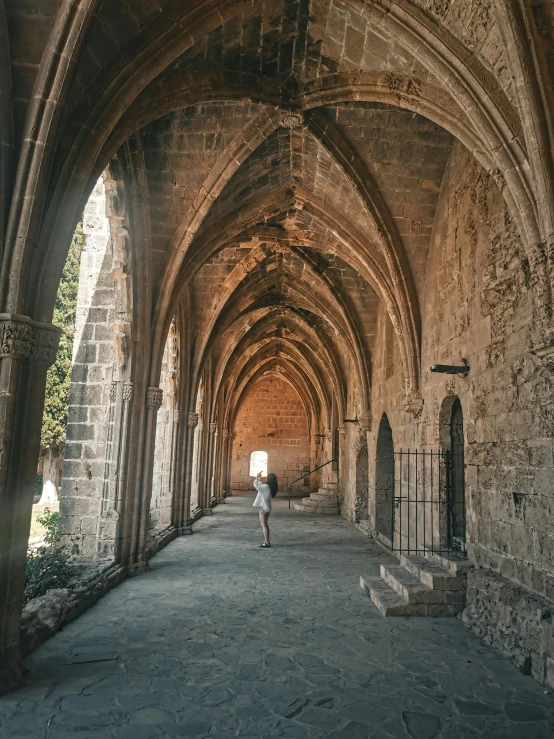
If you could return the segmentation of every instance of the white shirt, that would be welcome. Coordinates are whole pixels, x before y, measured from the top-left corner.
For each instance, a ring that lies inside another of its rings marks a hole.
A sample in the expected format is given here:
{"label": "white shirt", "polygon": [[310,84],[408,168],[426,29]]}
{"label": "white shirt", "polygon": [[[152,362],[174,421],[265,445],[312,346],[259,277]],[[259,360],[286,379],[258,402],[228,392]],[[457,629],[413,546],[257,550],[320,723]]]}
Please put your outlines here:
{"label": "white shirt", "polygon": [[257,479],[253,479],[253,486],[257,491],[257,495],[253,504],[254,507],[259,507],[261,512],[269,514],[272,508],[271,500],[272,500],[271,492],[269,486],[265,483],[263,483]]}

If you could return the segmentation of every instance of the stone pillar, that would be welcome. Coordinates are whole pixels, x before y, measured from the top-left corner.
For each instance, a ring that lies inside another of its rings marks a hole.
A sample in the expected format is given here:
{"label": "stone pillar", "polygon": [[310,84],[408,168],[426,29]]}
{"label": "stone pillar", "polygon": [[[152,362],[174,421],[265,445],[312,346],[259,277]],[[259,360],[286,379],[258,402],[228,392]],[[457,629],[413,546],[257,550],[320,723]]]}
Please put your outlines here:
{"label": "stone pillar", "polygon": [[222,484],[225,491],[225,496],[232,496],[231,487],[231,477],[232,461],[231,457],[234,435],[230,433],[228,429],[224,428],[222,433],[224,440],[222,452]]}
{"label": "stone pillar", "polygon": [[138,524],[139,532],[134,563],[128,567],[134,573],[146,571],[148,567],[146,552],[146,547],[148,539],[150,503],[155,444],[157,413],[162,404],[163,392],[160,387],[148,387],[146,393],[146,406],[144,430],[144,438],[140,496],[138,515]]}
{"label": "stone pillar", "polygon": [[189,412],[187,415],[187,435],[186,442],[187,450],[185,472],[184,476],[185,492],[185,502],[186,526],[191,525],[194,519],[191,507],[191,497],[192,483],[193,465],[195,456],[194,443],[196,432],[199,422],[199,414],[195,412]]}
{"label": "stone pillar", "polygon": [[47,369],[55,360],[61,330],[51,324],[38,323],[25,316],[0,313],[0,694],[23,685],[24,666],[19,651],[20,626],[23,594],[25,584],[27,549],[38,460]]}
{"label": "stone pillar", "polygon": [[214,471],[212,495],[213,495],[216,503],[223,503],[225,499],[223,491],[222,469],[224,442],[223,434],[216,428],[214,439]]}
{"label": "stone pillar", "polygon": [[214,469],[215,447],[217,436],[217,423],[209,423],[209,431],[207,455],[207,462],[205,470],[205,486],[204,500],[206,505],[203,509],[204,516],[212,514],[212,508],[218,502],[214,496]]}

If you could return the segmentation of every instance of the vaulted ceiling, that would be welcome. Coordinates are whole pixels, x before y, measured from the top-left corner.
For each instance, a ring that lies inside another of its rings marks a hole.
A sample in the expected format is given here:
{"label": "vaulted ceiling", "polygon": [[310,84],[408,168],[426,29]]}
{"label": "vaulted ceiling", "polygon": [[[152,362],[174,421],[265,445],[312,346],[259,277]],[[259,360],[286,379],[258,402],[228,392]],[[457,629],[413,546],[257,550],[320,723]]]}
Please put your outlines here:
{"label": "vaulted ceiling", "polygon": [[[52,53],[69,55],[63,106],[54,112],[59,124],[44,190],[44,211],[35,241],[43,246],[33,257],[33,275],[42,277],[40,290],[19,299],[34,305],[34,313],[46,319],[65,253],[56,242],[72,228],[98,174],[116,159],[126,167],[135,193],[135,215],[146,243],[152,301],[149,310],[154,337],[166,334],[172,316],[181,311],[193,329],[190,353],[191,388],[196,388],[208,365],[213,373],[215,396],[230,409],[260,371],[279,369],[311,403],[323,423],[332,399],[341,411],[347,406],[347,378],[355,378],[361,411],[368,406],[378,311],[385,311],[396,331],[407,388],[417,391],[421,308],[430,239],[443,175],[457,138],[491,173],[518,172],[508,181],[508,200],[525,191],[527,143],[519,112],[520,101],[501,38],[499,16],[490,3],[466,0],[260,0],[130,0],[81,3],[75,18],[63,17],[60,0],[8,0],[14,97],[18,101],[13,150],[25,149],[24,127],[44,65],[37,50],[56,23],[75,30],[74,47],[61,46]],[[522,220],[536,206],[514,208]],[[26,43],[34,33],[37,44]]]}

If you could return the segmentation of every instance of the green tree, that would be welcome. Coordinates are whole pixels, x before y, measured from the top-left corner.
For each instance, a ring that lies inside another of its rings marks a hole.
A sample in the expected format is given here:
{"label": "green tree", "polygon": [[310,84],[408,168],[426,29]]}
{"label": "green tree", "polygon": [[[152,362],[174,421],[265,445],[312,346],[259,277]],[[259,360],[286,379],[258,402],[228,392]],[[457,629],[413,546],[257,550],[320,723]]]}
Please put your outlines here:
{"label": "green tree", "polygon": [[[79,221],[71,244],[57,293],[53,319],[53,323],[63,329],[55,362],[49,369],[47,374],[45,400],[41,436],[41,451],[45,464],[45,483],[47,478],[56,477],[54,469],[65,444],[72,362],[72,356],[81,253],[84,243],[82,223]],[[58,484],[56,479],[53,484]]]}

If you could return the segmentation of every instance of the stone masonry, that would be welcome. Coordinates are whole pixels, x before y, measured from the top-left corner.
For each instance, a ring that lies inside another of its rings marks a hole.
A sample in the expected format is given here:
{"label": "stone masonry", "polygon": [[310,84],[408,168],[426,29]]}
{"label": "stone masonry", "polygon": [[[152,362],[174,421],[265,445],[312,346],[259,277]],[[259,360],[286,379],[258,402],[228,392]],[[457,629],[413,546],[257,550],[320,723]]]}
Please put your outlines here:
{"label": "stone masonry", "polygon": [[[147,573],[152,554],[196,525],[208,539],[218,530],[201,522],[230,492],[250,489],[250,453],[264,450],[283,490],[298,476],[307,516],[320,495],[329,503],[329,528],[352,524],[399,560],[367,573],[361,552],[350,596],[367,600],[354,623],[341,609],[343,638],[349,639],[374,607],[355,584],[359,577],[375,577],[385,614],[462,612],[464,624],[546,686],[554,686],[554,262],[554,97],[554,19],[551,3],[522,0],[288,0],[177,2],[170,0],[0,0],[0,654],[0,693],[21,686],[25,672],[20,644],[21,609],[47,368],[54,361],[58,331],[51,323],[61,274],[76,225],[82,216],[86,241],[81,264],[66,450],[61,486],[60,528],[75,558],[99,571],[98,594],[126,577]],[[430,737],[462,730],[452,714],[417,719],[428,712],[416,700],[399,732]],[[425,584],[426,562],[406,574],[411,562],[436,558],[464,573],[453,589]],[[422,626],[437,641],[418,651],[418,670],[425,672],[446,637],[436,627]],[[321,718],[328,697],[310,695],[295,715]],[[522,707],[488,707],[509,735]],[[455,715],[477,715],[474,733],[491,730],[472,695]],[[324,545],[310,574],[313,587],[335,553]],[[370,736],[335,716],[337,736]],[[265,734],[261,709],[241,706],[254,714],[251,735]],[[324,734],[310,722],[294,726],[295,737]],[[300,630],[313,605],[304,602],[292,625]],[[83,589],[82,605],[70,598],[74,614],[94,599]],[[212,714],[206,732],[226,734]],[[187,580],[187,599],[199,593],[197,580]],[[277,654],[264,673],[289,663]],[[348,688],[358,711],[366,698]],[[285,677],[298,699],[295,673]],[[216,692],[231,690],[226,673]],[[477,692],[501,689],[489,680]]]}

